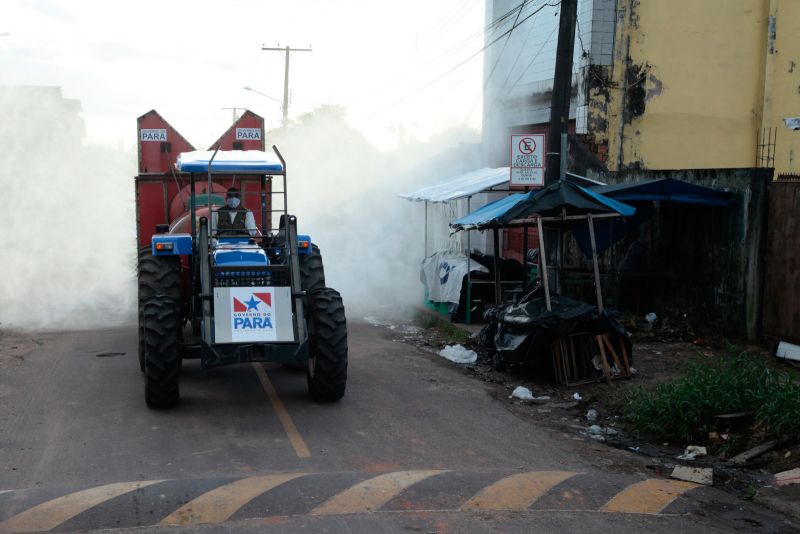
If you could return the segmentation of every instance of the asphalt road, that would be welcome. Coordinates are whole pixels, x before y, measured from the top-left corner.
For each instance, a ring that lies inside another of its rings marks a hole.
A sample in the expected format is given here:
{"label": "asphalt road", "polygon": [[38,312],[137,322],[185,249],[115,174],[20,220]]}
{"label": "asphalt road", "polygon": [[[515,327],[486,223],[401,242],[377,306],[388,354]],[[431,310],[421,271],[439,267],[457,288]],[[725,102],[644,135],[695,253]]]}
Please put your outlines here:
{"label": "asphalt road", "polygon": [[271,365],[244,365],[202,372],[197,361],[184,361],[179,408],[160,412],[149,410],[143,400],[143,380],[136,361],[136,328],[9,337],[0,341],[0,532],[130,529],[134,531],[241,532],[541,532],[696,532],[795,532],[795,528],[780,516],[712,489],[657,478],[620,451],[602,451],[604,446],[539,426],[510,412],[505,404],[492,397],[483,383],[465,375],[448,362],[396,340],[392,330],[349,321],[350,367],[347,394],[341,402],[327,406],[308,400],[304,374]]}

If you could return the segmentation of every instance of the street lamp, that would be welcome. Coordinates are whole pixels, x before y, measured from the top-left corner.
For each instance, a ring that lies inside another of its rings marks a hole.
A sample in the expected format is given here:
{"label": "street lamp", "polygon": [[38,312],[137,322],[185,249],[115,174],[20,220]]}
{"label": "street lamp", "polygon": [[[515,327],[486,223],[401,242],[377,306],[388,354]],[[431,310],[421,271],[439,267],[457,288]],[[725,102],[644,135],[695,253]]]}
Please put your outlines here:
{"label": "street lamp", "polygon": [[[246,85],[243,89],[257,94],[264,97],[272,100],[278,103],[280,106],[281,111],[283,111],[283,103],[278,99],[272,96],[252,88]],[[285,128],[286,123],[284,119],[283,125]]]}
{"label": "street lamp", "polygon": [[248,86],[244,86],[244,90],[248,91],[253,92],[277,102],[280,104],[282,109],[282,101],[276,98],[259,91],[252,88]]}

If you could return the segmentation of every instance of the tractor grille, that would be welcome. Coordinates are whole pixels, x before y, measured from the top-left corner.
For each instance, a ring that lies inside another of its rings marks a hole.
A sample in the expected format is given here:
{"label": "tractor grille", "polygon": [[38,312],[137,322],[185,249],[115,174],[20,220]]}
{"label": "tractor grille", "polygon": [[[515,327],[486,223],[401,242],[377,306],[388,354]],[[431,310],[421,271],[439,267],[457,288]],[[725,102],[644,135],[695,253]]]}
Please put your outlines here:
{"label": "tractor grille", "polygon": [[289,271],[287,266],[271,266],[269,267],[238,267],[216,268],[213,271],[213,283],[214,287],[260,287],[290,286]]}

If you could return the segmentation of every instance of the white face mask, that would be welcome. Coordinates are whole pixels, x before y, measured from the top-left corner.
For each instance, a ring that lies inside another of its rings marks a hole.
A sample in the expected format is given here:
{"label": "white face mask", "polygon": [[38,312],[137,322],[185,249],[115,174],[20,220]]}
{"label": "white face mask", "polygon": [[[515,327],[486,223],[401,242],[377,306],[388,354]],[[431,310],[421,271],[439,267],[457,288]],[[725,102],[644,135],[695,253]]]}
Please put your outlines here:
{"label": "white face mask", "polygon": [[232,209],[238,208],[240,204],[240,200],[239,198],[231,197],[233,198],[228,198],[226,201],[227,206]]}

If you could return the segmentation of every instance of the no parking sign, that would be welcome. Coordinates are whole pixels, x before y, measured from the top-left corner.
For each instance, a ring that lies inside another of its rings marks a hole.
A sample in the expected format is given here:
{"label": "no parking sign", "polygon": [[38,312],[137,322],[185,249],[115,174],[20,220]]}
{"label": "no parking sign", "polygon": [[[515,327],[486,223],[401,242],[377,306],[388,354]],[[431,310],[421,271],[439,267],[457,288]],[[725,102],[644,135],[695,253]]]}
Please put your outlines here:
{"label": "no parking sign", "polygon": [[511,140],[510,185],[515,186],[544,186],[544,164],[545,134],[513,134]]}

